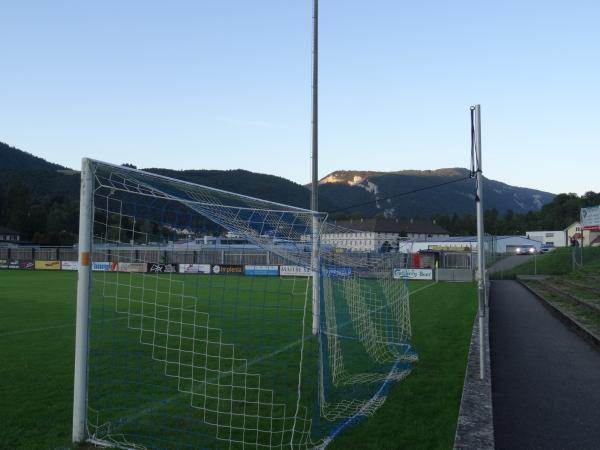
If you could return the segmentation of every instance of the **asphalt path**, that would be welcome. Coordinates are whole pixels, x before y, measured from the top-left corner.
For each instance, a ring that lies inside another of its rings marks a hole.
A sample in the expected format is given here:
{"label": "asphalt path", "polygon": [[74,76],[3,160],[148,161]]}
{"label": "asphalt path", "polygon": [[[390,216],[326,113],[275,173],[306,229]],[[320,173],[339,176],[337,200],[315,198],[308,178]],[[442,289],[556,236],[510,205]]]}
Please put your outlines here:
{"label": "asphalt path", "polygon": [[600,351],[574,333],[552,314],[527,290],[516,281],[494,281],[491,286],[490,303],[490,340],[492,379],[492,392],[496,449],[600,449]]}

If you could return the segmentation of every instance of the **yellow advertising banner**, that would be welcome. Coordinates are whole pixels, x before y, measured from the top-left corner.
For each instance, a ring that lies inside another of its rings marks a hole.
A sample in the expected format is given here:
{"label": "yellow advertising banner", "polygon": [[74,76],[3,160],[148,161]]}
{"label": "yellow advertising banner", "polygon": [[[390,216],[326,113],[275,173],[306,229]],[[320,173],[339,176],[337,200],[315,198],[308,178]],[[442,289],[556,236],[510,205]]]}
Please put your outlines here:
{"label": "yellow advertising banner", "polygon": [[36,260],[35,263],[35,269],[38,270],[60,270],[60,261],[44,261]]}

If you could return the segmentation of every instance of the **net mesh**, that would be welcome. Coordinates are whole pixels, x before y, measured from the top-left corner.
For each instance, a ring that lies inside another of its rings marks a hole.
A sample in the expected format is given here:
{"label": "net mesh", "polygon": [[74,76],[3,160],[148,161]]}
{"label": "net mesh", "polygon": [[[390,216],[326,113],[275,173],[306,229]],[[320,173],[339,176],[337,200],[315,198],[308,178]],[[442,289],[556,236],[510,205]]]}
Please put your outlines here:
{"label": "net mesh", "polygon": [[[341,429],[373,414],[385,400],[390,384],[407,376],[416,356],[409,343],[411,335],[407,285],[392,277],[393,269],[407,266],[402,253],[341,251],[326,238],[349,232],[319,216],[319,229],[312,233],[313,212],[109,164],[91,162],[94,175],[92,285],[88,388],[88,433],[90,440],[125,448],[323,448]],[[319,334],[312,335],[312,285],[319,282]],[[310,258],[313,239],[319,239],[319,259]]]}

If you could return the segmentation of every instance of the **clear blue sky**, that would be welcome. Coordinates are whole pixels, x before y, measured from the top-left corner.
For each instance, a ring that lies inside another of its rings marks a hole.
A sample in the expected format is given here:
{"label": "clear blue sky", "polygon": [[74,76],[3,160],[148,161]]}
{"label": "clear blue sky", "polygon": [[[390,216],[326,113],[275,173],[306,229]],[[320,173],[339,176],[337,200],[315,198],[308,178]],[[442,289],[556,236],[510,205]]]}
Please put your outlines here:
{"label": "clear blue sky", "polygon": [[[239,168],[280,175],[305,184],[310,178],[311,0],[147,1],[37,1],[19,0],[0,4],[0,140],[55,162],[76,168],[82,156],[147,167],[226,169]],[[336,169],[386,170],[427,169],[469,165],[469,104],[482,103],[484,175],[509,183],[554,192],[600,190],[600,1],[480,1],[320,0],[320,177]]]}

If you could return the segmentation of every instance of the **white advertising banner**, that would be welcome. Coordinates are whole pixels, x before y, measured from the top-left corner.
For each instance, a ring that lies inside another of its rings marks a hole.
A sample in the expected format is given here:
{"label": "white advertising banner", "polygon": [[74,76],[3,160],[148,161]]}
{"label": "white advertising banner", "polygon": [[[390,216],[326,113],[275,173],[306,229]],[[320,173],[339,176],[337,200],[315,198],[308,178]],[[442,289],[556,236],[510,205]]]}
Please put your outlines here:
{"label": "white advertising banner", "polygon": [[190,273],[211,274],[211,264],[179,264],[179,273]]}
{"label": "white advertising banner", "polygon": [[421,280],[433,280],[433,269],[415,269],[397,268],[393,268],[393,278],[396,279]]}
{"label": "white advertising banner", "polygon": [[287,265],[281,265],[280,268],[280,276],[311,276],[312,272],[307,268],[303,266]]}
{"label": "white advertising banner", "polygon": [[65,270],[74,271],[78,270],[78,261],[61,261],[61,270]]}
{"label": "white advertising banner", "polygon": [[583,208],[581,210],[581,225],[584,230],[600,230],[600,205],[595,207]]}
{"label": "white advertising banner", "polygon": [[118,265],[118,271],[123,272],[146,272],[147,268],[147,264],[145,263],[135,263],[119,262]]}

